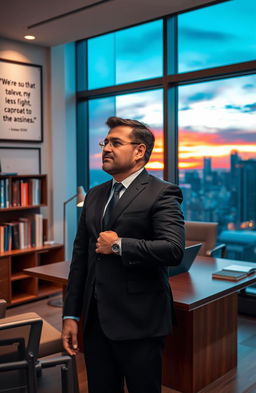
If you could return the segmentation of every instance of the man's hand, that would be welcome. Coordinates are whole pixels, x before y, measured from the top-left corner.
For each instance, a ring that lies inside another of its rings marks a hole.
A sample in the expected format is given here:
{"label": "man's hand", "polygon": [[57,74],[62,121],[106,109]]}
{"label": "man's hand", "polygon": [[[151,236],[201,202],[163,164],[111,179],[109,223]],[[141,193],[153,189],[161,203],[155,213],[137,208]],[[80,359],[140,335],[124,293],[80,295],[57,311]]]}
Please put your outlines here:
{"label": "man's hand", "polygon": [[72,356],[77,354],[79,350],[78,347],[77,332],[78,334],[78,323],[76,320],[72,319],[64,319],[63,322],[62,336],[63,346],[65,350],[68,354]]}
{"label": "man's hand", "polygon": [[110,231],[104,231],[99,234],[96,245],[96,253],[107,254],[111,254],[113,253],[112,248],[111,249],[113,243],[118,239],[118,236],[116,232]]}

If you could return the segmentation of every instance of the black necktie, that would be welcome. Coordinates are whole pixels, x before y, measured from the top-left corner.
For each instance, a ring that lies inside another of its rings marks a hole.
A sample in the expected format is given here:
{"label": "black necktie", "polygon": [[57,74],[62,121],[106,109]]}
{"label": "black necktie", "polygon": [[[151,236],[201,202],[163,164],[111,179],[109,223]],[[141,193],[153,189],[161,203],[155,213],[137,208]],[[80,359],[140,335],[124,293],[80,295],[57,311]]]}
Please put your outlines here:
{"label": "black necktie", "polygon": [[123,187],[122,183],[115,183],[113,187],[114,191],[113,195],[106,209],[103,219],[102,226],[104,231],[108,229],[109,229],[108,226],[111,219],[112,214],[114,210],[114,208],[117,203],[119,199],[119,194],[121,190],[124,186]]}

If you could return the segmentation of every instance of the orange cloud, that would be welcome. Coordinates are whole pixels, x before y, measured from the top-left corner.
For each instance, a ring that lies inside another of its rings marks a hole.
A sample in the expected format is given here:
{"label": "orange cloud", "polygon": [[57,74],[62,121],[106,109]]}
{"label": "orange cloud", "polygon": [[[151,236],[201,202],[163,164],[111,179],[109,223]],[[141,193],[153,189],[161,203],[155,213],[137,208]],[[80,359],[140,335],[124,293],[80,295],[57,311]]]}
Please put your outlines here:
{"label": "orange cloud", "polygon": [[256,158],[256,144],[250,143],[246,139],[240,142],[240,140],[233,140],[230,138],[224,139],[223,135],[208,133],[197,132],[181,129],[179,131],[179,168],[183,169],[190,168],[199,169],[203,167],[203,157],[212,157],[212,168],[217,169],[223,168],[230,169],[230,155],[233,150],[238,151],[239,156],[243,159]]}

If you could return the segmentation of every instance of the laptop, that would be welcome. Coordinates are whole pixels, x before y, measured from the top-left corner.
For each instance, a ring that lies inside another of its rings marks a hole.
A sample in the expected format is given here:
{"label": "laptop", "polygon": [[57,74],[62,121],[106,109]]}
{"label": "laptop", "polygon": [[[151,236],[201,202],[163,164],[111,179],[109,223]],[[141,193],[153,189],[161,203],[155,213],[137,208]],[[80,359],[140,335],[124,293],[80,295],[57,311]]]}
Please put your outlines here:
{"label": "laptop", "polygon": [[181,262],[178,266],[169,266],[168,269],[168,275],[169,277],[174,276],[181,273],[188,272],[190,269],[201,247],[202,243],[198,243],[187,247],[185,247],[183,258]]}

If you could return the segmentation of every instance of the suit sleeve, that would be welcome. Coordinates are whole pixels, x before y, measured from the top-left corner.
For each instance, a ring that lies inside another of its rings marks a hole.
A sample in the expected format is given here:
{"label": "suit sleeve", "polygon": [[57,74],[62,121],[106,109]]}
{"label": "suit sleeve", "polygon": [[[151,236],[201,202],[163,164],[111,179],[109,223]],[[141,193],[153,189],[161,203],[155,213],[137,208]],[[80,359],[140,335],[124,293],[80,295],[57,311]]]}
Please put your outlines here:
{"label": "suit sleeve", "polygon": [[129,238],[122,238],[122,260],[125,266],[140,265],[161,265],[165,266],[178,265],[182,260],[185,240],[184,239],[184,220],[180,205],[182,201],[182,194],[180,188],[174,185],[170,184],[161,191],[151,211],[152,231],[152,238],[149,240]]}
{"label": "suit sleeve", "polygon": [[63,315],[64,316],[72,315],[74,317],[79,317],[81,313],[83,299],[83,295],[84,285],[86,280],[87,270],[88,248],[88,236],[86,227],[85,216],[86,203],[85,201],[83,208],[80,218],[77,232],[73,247],[73,252],[69,275],[67,288],[65,296]]}

